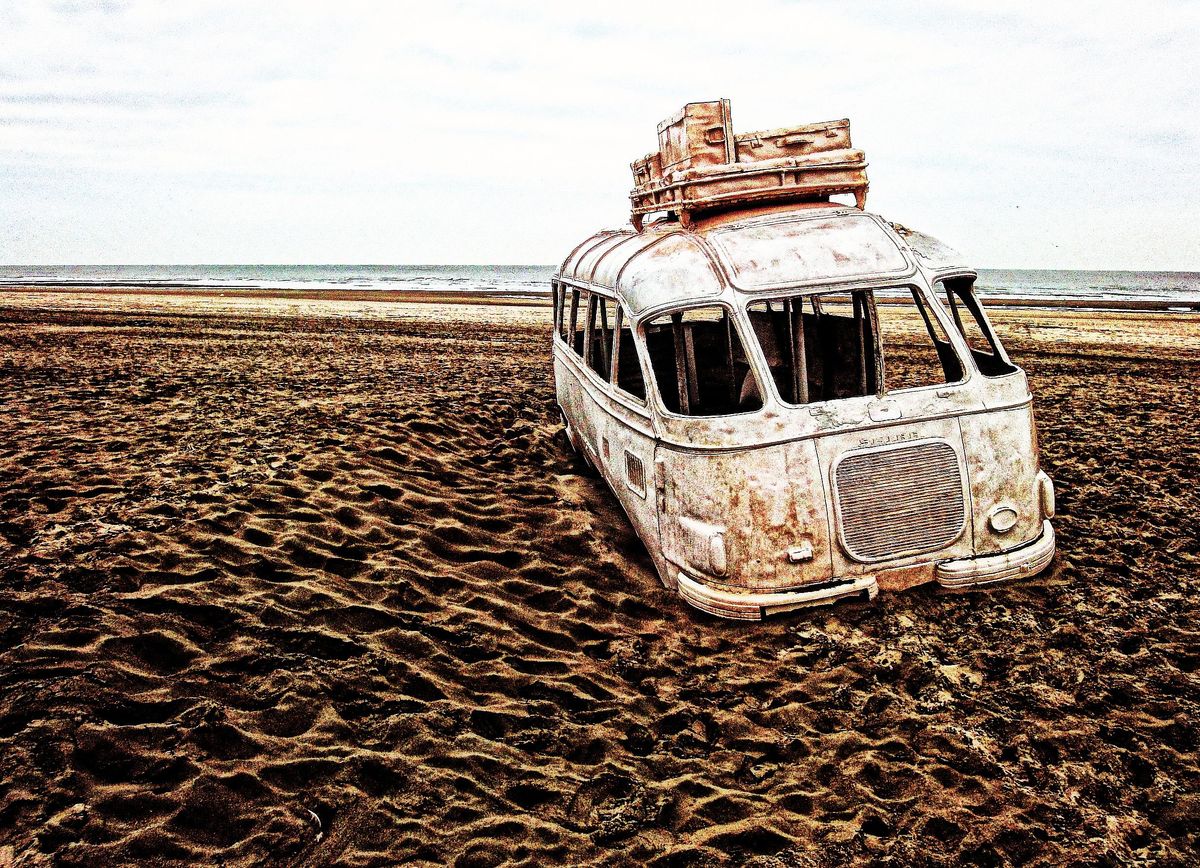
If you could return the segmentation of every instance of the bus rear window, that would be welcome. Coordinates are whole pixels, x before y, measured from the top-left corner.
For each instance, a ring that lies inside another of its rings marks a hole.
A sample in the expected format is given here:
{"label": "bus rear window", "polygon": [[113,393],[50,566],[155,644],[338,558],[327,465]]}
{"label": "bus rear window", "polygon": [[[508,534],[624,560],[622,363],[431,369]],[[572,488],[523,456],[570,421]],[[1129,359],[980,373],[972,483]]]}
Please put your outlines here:
{"label": "bus rear window", "polygon": [[752,303],[748,309],[749,319],[779,395],[785,403],[797,405],[864,396],[961,381],[963,374],[961,363],[937,319],[926,306],[917,290],[910,288],[878,299],[872,289],[789,297]]}
{"label": "bus rear window", "polygon": [[657,317],[644,326],[645,341],[659,394],[667,411],[686,416],[719,416],[757,411],[763,407],[762,395],[747,358],[730,311],[722,306],[715,305],[690,309]]}
{"label": "bus rear window", "polygon": [[748,310],[751,324],[781,399],[789,404],[802,404],[874,394],[877,390],[877,370],[871,297],[866,291],[793,297],[752,303]]}
{"label": "bus rear window", "polygon": [[994,332],[973,289],[974,278],[962,277],[939,281],[937,293],[938,298],[950,313],[954,323],[966,342],[976,365],[985,376],[1001,376],[1015,372],[1017,368],[1009,361]]}

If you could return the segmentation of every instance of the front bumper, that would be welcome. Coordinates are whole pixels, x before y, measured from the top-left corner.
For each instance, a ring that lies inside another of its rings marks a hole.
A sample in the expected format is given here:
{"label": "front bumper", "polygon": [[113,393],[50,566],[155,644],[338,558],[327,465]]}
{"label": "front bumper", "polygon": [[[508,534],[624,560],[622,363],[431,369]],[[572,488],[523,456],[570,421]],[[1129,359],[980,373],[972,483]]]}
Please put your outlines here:
{"label": "front bumper", "polygon": [[1037,539],[1018,548],[998,554],[947,561],[937,565],[934,576],[941,587],[958,589],[1029,577],[1039,573],[1049,565],[1054,557],[1056,546],[1055,533],[1049,520],[1044,520],[1041,535]]}
{"label": "front bumper", "polygon": [[767,615],[807,607],[831,604],[842,598],[856,597],[866,600],[873,600],[879,591],[875,576],[866,576],[851,580],[827,584],[808,590],[760,593],[740,593],[722,590],[700,583],[679,572],[677,580],[679,593],[692,606],[714,615],[740,620],[759,620]]}

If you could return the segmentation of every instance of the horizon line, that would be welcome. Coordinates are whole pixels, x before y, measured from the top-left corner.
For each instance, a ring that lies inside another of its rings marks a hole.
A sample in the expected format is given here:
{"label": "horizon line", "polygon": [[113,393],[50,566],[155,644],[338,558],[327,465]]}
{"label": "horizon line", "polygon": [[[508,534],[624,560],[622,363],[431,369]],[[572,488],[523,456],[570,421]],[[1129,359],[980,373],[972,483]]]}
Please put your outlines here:
{"label": "horizon line", "polygon": [[[558,268],[557,263],[451,262],[377,262],[369,263],[347,262],[135,262],[113,263],[0,263],[0,268],[6,269],[23,268],[74,268],[91,267],[95,268],[116,267],[123,268],[146,267],[211,267],[234,268],[277,267],[400,268]],[[975,266],[973,270],[982,271],[1103,272],[1122,273],[1200,274],[1200,269],[1158,268],[1109,268],[986,266]]]}

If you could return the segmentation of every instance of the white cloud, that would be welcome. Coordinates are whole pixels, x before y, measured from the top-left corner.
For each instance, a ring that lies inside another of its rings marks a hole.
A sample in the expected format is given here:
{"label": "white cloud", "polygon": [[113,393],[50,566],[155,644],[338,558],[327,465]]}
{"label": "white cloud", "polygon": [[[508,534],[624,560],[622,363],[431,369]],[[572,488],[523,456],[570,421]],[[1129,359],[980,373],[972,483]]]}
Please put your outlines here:
{"label": "white cloud", "polygon": [[0,58],[0,195],[0,260],[19,262],[219,261],[554,262],[584,234],[625,220],[628,162],[653,148],[655,123],[687,100],[730,96],[739,130],[849,116],[872,165],[871,208],[942,235],[986,266],[1200,269],[1200,210],[1194,194],[1200,180],[1200,6],[1183,0],[1142,3],[1045,3],[1001,9],[993,2],[658,4],[278,2],[24,3],[0,7],[7,51]]}

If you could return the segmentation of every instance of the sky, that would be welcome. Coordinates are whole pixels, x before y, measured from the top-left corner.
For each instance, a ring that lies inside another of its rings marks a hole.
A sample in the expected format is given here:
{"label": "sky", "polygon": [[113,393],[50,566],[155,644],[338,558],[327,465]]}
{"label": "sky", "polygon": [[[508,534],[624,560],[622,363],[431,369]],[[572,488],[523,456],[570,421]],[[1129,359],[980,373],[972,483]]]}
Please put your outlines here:
{"label": "sky", "polygon": [[1131,2],[769,2],[410,2],[210,0],[183,2],[0,0],[0,263],[554,263],[586,235],[628,221],[629,163],[656,148],[655,125],[688,101],[730,98],[736,132],[849,117],[854,141],[870,160],[868,209],[939,237],[981,267],[1200,270],[1200,1],[1174,0]]}

